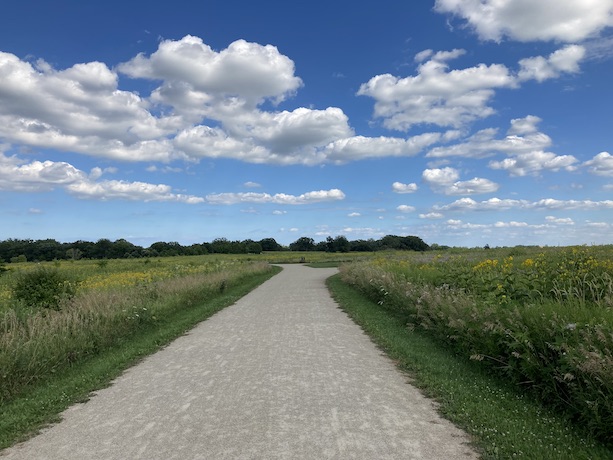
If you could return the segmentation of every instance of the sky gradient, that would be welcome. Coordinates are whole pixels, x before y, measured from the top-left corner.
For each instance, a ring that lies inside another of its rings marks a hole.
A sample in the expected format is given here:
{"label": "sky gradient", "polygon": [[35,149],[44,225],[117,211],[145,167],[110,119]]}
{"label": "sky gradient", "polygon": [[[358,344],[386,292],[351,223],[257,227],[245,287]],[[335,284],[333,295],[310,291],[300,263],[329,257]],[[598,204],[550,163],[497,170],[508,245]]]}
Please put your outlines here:
{"label": "sky gradient", "polygon": [[199,243],[222,237],[234,240],[273,238],[284,245],[306,236],[319,240],[344,234],[349,240],[379,238],[388,234],[418,236],[428,243],[461,246],[612,244],[613,236],[613,0],[446,0],[411,2],[314,1],[132,2],[24,1],[2,5],[4,24],[0,31],[0,238],[56,239],[62,242],[123,238],[145,247],[157,241]]}

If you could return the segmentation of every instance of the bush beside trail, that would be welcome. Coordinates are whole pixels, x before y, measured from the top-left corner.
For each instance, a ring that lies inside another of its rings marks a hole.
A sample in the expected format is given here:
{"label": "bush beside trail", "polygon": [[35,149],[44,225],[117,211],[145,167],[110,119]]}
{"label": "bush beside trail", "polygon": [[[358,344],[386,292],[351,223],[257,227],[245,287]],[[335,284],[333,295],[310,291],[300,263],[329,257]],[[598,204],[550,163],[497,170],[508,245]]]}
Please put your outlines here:
{"label": "bush beside trail", "polygon": [[613,268],[609,247],[602,254],[598,249],[572,248],[529,255],[492,258],[455,257],[450,259],[435,256],[427,260],[423,258],[400,257],[348,264],[341,267],[341,278],[384,307],[405,315],[409,328],[419,328],[448,343],[468,358],[482,362],[496,372],[517,383],[522,391],[528,389],[546,403],[562,410],[602,441],[613,445]]}
{"label": "bush beside trail", "polygon": [[76,293],[77,287],[77,283],[67,277],[54,268],[42,267],[35,268],[35,270],[23,273],[17,279],[13,288],[13,296],[16,300],[21,302],[26,306],[32,308],[46,308],[55,310],[59,310],[62,303],[70,300]]}

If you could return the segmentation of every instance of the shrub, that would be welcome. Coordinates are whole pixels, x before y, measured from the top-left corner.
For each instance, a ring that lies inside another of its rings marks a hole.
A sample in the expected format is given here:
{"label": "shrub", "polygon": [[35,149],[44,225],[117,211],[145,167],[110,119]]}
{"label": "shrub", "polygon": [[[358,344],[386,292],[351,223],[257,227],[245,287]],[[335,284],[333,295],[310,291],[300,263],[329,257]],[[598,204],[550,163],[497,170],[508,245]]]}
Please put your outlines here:
{"label": "shrub", "polygon": [[76,284],[63,275],[56,269],[41,267],[33,271],[27,272],[18,277],[13,288],[13,297],[27,306],[37,308],[46,308],[60,311],[62,302],[73,297],[76,292]]}

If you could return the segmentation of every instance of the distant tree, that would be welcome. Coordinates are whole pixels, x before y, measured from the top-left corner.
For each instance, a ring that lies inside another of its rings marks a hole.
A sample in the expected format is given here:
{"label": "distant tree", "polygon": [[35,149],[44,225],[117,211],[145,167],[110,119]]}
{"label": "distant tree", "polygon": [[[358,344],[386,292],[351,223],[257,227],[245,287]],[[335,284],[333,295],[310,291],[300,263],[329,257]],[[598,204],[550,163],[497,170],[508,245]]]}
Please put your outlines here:
{"label": "distant tree", "polygon": [[63,245],[54,239],[47,239],[45,240],[38,240],[29,243],[25,249],[28,260],[37,261],[51,261],[57,259],[61,259],[65,257],[65,250]]}
{"label": "distant tree", "polygon": [[72,247],[66,250],[66,258],[70,260],[77,260],[81,259],[83,254],[82,254],[81,250],[77,248]]}
{"label": "distant tree", "polygon": [[346,237],[342,236],[337,236],[335,239],[330,236],[326,238],[325,247],[325,252],[349,252],[350,244]]}
{"label": "distant tree", "polygon": [[308,237],[302,237],[297,240],[289,245],[289,249],[292,251],[313,251],[315,248],[315,244],[313,239]]}
{"label": "distant tree", "polygon": [[96,252],[97,248],[95,243],[87,241],[79,240],[78,241],[68,244],[67,247],[72,248],[81,252],[82,258],[91,259],[97,258]]}
{"label": "distant tree", "polygon": [[231,244],[229,240],[225,238],[215,238],[211,243],[211,252],[215,253],[224,254],[229,254],[231,250]]}
{"label": "distant tree", "polygon": [[372,239],[367,240],[358,240],[350,241],[350,251],[361,252],[371,252],[376,250],[377,246],[377,242]]}
{"label": "distant tree", "polygon": [[261,246],[263,251],[279,251],[283,249],[281,245],[277,243],[277,241],[273,238],[266,238],[261,240],[260,239],[259,243]]}
{"label": "distant tree", "polygon": [[111,251],[113,244],[109,239],[102,238],[96,241],[92,257],[98,259],[106,259],[110,258]]}
{"label": "distant tree", "polygon": [[186,254],[187,255],[201,255],[208,254],[209,251],[208,251],[207,247],[203,244],[193,244],[185,248]]}
{"label": "distant tree", "polygon": [[393,235],[387,235],[381,239],[378,244],[378,248],[382,250],[390,249],[403,250],[425,251],[429,250],[429,246],[420,238],[415,236],[410,236],[404,237]]}
{"label": "distant tree", "polygon": [[181,254],[183,247],[177,242],[157,242],[152,244],[149,248],[150,251],[158,256],[163,257],[177,256]]}
{"label": "distant tree", "polygon": [[407,236],[402,238],[407,249],[417,251],[426,251],[430,249],[429,245],[420,238],[416,236]]}
{"label": "distant tree", "polygon": [[112,243],[109,253],[107,257],[113,259],[133,257],[135,252],[139,256],[141,248],[124,239],[120,239]]}
{"label": "distant tree", "polygon": [[342,236],[337,236],[334,240],[335,248],[337,252],[340,252],[345,253],[350,251],[350,244],[347,238],[346,237],[341,235]]}
{"label": "distant tree", "polygon": [[247,240],[243,242],[245,245],[246,252],[250,254],[259,254],[263,251],[262,245],[258,242],[256,242],[251,240]]}

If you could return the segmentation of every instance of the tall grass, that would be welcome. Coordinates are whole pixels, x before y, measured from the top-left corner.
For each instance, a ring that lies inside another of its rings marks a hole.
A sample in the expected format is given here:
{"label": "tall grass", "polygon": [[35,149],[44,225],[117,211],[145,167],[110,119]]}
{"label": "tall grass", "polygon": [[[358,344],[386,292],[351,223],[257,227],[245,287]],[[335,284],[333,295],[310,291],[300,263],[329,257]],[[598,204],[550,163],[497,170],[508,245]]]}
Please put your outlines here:
{"label": "tall grass", "polygon": [[[227,261],[213,270],[209,267],[194,268],[172,277],[161,277],[155,281],[117,284],[113,282],[80,289],[74,297],[65,300],[58,310],[46,309],[33,310],[25,309],[15,304],[0,314],[0,403],[16,396],[24,387],[42,380],[58,371],[110,347],[139,330],[152,326],[183,309],[187,309],[210,298],[239,283],[246,277],[271,270],[270,266],[263,262],[241,263]],[[115,280],[116,276],[109,272],[109,280]],[[124,272],[125,278],[130,279],[128,274]]]}
{"label": "tall grass", "polygon": [[570,248],[530,254],[505,255],[495,258],[489,253],[471,254],[464,257],[433,257],[428,260],[403,257],[348,264],[341,267],[342,280],[357,287],[384,308],[404,312],[410,320],[408,327],[426,330],[437,339],[451,344],[461,353],[514,381],[522,390],[529,390],[553,407],[559,408],[601,440],[613,445],[613,265],[609,248]]}

